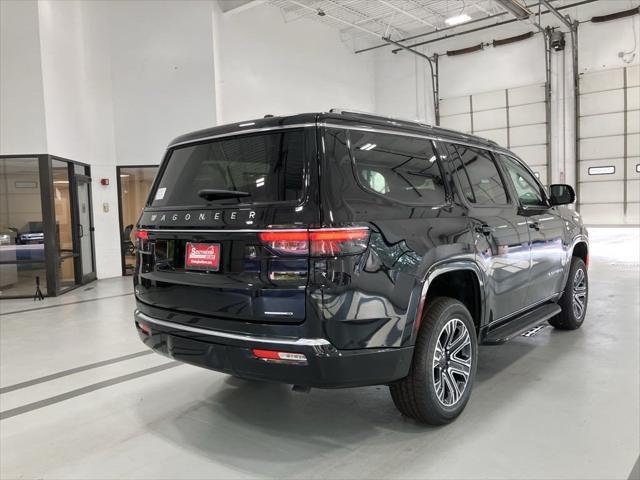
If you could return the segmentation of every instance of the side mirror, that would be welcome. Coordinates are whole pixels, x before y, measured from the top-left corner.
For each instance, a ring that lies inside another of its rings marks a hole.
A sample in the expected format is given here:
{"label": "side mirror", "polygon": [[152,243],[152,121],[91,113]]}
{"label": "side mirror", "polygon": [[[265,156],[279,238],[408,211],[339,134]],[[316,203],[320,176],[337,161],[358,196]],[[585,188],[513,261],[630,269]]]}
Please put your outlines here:
{"label": "side mirror", "polygon": [[574,202],[576,197],[574,189],[570,185],[564,184],[554,184],[550,186],[550,202],[552,206],[557,205],[563,205],[570,204]]}

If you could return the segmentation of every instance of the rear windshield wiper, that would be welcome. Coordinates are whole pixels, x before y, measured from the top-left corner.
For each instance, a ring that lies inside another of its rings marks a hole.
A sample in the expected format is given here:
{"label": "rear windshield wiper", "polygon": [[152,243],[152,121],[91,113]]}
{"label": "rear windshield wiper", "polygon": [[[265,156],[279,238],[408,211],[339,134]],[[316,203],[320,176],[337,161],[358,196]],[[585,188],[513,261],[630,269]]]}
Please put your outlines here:
{"label": "rear windshield wiper", "polygon": [[251,195],[250,193],[242,191],[234,190],[212,189],[203,189],[198,192],[198,196],[205,199],[209,201],[218,199],[233,198],[246,197]]}

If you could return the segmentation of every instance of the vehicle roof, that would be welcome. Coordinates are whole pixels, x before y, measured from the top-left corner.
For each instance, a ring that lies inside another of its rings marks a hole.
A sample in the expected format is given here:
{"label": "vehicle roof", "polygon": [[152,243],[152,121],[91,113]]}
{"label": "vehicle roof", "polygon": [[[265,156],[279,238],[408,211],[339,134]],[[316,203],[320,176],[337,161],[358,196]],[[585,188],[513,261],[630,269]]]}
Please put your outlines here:
{"label": "vehicle roof", "polygon": [[375,114],[357,112],[332,110],[328,112],[315,112],[284,116],[268,116],[263,118],[231,123],[187,133],[176,138],[169,144],[170,148],[176,146],[206,140],[221,135],[233,134],[235,132],[250,131],[254,132],[277,127],[298,126],[319,123],[329,123],[333,125],[369,128],[382,128],[386,130],[403,131],[409,133],[426,135],[452,141],[458,141],[496,149],[502,148],[496,143],[487,139],[436,126],[429,125],[415,121],[399,119]]}

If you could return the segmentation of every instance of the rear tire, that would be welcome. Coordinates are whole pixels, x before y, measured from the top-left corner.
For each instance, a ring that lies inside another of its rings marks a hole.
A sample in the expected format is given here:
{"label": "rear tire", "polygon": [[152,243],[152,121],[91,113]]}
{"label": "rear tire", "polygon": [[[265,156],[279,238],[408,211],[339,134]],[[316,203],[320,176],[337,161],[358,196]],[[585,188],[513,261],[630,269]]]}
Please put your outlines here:
{"label": "rear tire", "polygon": [[474,322],[466,306],[457,300],[446,297],[437,297],[428,303],[416,341],[413,360],[407,377],[389,386],[391,395],[395,405],[402,414],[431,425],[441,425],[449,423],[461,413],[469,399],[476,371],[477,359],[477,342]]}
{"label": "rear tire", "polygon": [[563,293],[559,303],[562,309],[561,313],[549,320],[550,324],[557,329],[568,330],[574,330],[580,328],[584,321],[586,315],[588,298],[588,276],[586,266],[582,259],[578,257],[572,257],[568,279]]}

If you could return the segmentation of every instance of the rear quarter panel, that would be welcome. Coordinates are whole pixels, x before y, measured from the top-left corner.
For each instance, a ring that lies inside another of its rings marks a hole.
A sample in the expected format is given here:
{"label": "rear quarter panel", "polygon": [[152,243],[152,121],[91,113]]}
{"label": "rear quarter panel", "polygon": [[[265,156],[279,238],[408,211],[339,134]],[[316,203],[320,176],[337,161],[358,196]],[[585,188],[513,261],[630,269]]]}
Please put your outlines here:
{"label": "rear quarter panel", "polygon": [[355,179],[349,147],[349,129],[323,128],[320,135],[321,171],[320,193],[322,223],[327,226],[340,225],[367,225],[372,230],[368,250],[363,254],[313,262],[313,281],[320,286],[322,294],[318,300],[327,338],[338,348],[400,347],[413,340],[412,332],[424,281],[430,268],[435,264],[459,260],[474,261],[473,241],[465,211],[461,206],[450,203],[444,207],[403,205],[366,192]]}

